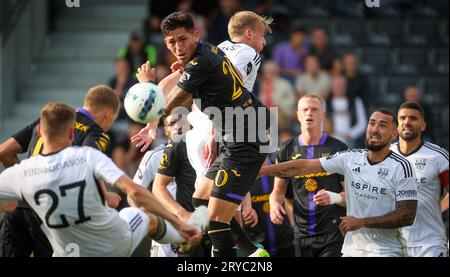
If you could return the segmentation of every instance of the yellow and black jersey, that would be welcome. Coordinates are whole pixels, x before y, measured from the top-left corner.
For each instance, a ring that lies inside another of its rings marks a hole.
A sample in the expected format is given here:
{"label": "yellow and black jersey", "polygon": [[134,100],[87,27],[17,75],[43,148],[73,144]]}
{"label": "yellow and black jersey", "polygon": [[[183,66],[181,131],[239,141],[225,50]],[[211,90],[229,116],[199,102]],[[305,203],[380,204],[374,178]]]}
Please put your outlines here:
{"label": "yellow and black jersey", "polygon": [[[73,144],[75,146],[90,146],[103,152],[106,152],[110,143],[110,139],[109,137],[94,120],[92,116],[86,111],[82,109],[78,109],[76,114],[75,133]],[[39,123],[38,119],[12,136],[22,147],[22,153],[27,152],[27,157],[36,156],[42,151],[43,143],[37,132],[37,127]]]}
{"label": "yellow and black jersey", "polygon": [[172,142],[166,145],[165,149],[158,168],[158,173],[167,176],[174,177],[176,184],[176,201],[189,212],[195,211],[192,202],[192,196],[195,190],[196,172],[189,162],[185,140],[182,139],[178,142]]}
{"label": "yellow and black jersey", "polygon": [[[182,90],[193,95],[193,98],[202,100],[199,107],[203,112],[209,115],[213,122],[214,126],[217,130],[231,134],[235,134],[239,129],[246,130],[250,127],[264,128],[269,129],[269,114],[267,108],[248,90],[230,61],[221,49],[215,46],[205,42],[199,42],[196,50],[191,59],[184,67],[184,71],[177,85]],[[226,108],[239,108],[246,110],[251,107],[265,109],[266,122],[266,126],[257,126],[260,121],[258,111],[254,118],[246,117],[231,127],[225,124],[226,112]],[[218,108],[221,113],[222,120],[216,119],[215,110],[211,110],[212,107]]]}
{"label": "yellow and black jersey", "polygon": [[[292,177],[287,179],[292,183],[292,190],[294,202],[294,207],[295,235],[299,237],[310,237],[333,232],[337,230],[340,223],[340,217],[345,215],[345,208],[336,205],[322,206],[315,205],[313,198],[316,193],[322,189],[334,192],[339,194],[343,189],[341,183],[343,176],[336,174],[319,173]],[[330,156],[337,152],[346,150],[347,146],[342,142],[324,133],[318,145],[305,145],[300,136],[295,137],[287,141],[280,146],[277,152],[277,163],[300,159],[312,159]]]}

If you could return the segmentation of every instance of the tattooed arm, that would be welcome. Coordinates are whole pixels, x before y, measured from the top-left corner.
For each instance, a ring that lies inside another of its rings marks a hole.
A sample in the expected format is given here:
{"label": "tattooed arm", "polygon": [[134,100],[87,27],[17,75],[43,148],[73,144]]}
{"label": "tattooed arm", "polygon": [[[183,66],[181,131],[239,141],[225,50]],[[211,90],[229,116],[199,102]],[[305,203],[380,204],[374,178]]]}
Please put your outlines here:
{"label": "tattooed arm", "polygon": [[354,231],[364,227],[370,228],[385,229],[394,229],[412,225],[414,221],[416,213],[417,204],[416,200],[397,201],[397,208],[393,211],[381,216],[373,217],[361,218],[357,218],[349,216],[340,218],[342,221],[339,227],[341,231],[344,235],[349,231]]}
{"label": "tattooed arm", "polygon": [[287,177],[291,177],[308,174],[325,172],[321,165],[319,159],[298,159],[300,160],[295,160],[281,163],[262,167],[260,171],[259,176],[268,176]]}

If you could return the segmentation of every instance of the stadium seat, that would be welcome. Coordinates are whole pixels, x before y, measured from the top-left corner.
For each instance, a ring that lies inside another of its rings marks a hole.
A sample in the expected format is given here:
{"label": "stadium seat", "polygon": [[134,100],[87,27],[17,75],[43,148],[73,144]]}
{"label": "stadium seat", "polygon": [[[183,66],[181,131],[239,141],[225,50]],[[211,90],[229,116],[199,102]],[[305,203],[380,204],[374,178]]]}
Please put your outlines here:
{"label": "stadium seat", "polygon": [[387,79],[386,88],[386,92],[390,93],[394,93],[402,96],[404,91],[406,87],[413,85],[420,87],[421,83],[421,79],[416,77],[418,76],[410,75],[399,75],[397,76],[389,76]]}
{"label": "stadium seat", "polygon": [[441,77],[432,76],[425,78],[424,85],[424,97],[427,102],[436,104],[443,103],[448,104],[449,98],[449,81],[448,77]]}
{"label": "stadium seat", "polygon": [[372,25],[372,29],[373,33],[378,34],[383,34],[388,36],[393,43],[400,42],[402,38],[404,33],[404,29],[402,24],[401,19],[379,19],[374,21]]}
{"label": "stadium seat", "polygon": [[410,66],[415,67],[415,68],[420,70],[425,68],[428,63],[429,57],[428,59],[428,54],[429,48],[413,48],[410,47],[406,48],[401,48],[397,49],[398,64],[403,65]]}
{"label": "stadium seat", "polygon": [[377,47],[365,47],[367,48],[363,48],[361,57],[362,59],[362,63],[366,64],[370,64],[381,69],[382,70],[386,67],[390,65],[393,61],[391,50],[389,48]]}
{"label": "stadium seat", "polygon": [[339,19],[338,21],[337,19],[335,26],[335,30],[336,34],[342,35],[345,34],[351,36],[353,41],[358,44],[364,43],[368,31],[364,22],[364,21],[359,20],[347,19]]}
{"label": "stadium seat", "polygon": [[447,48],[437,48],[432,51],[433,58],[429,60],[428,71],[431,74],[437,74],[448,75],[449,73],[449,49]]}
{"label": "stadium seat", "polygon": [[439,22],[437,19],[423,18],[414,18],[410,23],[410,34],[422,36],[426,38],[430,41],[437,40],[435,39],[439,37]]}

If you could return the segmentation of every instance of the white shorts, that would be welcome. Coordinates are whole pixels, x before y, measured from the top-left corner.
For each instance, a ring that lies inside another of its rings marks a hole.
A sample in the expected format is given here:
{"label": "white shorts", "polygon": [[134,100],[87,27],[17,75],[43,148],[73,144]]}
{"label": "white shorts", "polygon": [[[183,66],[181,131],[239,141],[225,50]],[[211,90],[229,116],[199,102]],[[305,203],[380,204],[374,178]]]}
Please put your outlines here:
{"label": "white shorts", "polygon": [[154,241],[152,241],[152,245],[150,253],[151,255],[149,256],[154,257],[178,257],[178,256],[172,249],[170,244],[160,244]]}
{"label": "white shorts", "polygon": [[362,250],[353,250],[349,251],[346,251],[344,254],[344,251],[342,257],[405,257],[407,253],[403,253],[403,251],[396,252],[382,253],[371,252]]}
{"label": "white shorts", "polygon": [[446,245],[426,245],[422,246],[412,247],[407,247],[408,256],[413,257],[448,257],[448,249]]}
{"label": "white shorts", "polygon": [[119,213],[119,216],[128,223],[129,231],[130,231],[131,247],[128,256],[131,256],[134,251],[137,247],[147,235],[149,231],[149,224],[150,220],[146,213],[137,208],[133,207],[123,208]]}

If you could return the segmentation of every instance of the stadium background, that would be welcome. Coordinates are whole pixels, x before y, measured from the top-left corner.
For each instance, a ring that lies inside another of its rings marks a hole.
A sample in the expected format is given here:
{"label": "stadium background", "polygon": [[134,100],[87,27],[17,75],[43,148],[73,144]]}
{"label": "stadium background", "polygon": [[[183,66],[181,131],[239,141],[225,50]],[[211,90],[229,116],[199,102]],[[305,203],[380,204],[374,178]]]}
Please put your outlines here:
{"label": "stadium background", "polygon": [[[394,111],[403,100],[403,92],[407,86],[416,85],[422,93],[422,104],[429,109],[429,137],[436,143],[448,149],[449,132],[448,81],[449,70],[448,1],[436,0],[380,0],[380,7],[367,8],[364,0],[252,0],[248,1],[228,0],[212,1],[206,0],[180,1],[158,0],[79,0],[80,7],[67,7],[66,0],[1,0],[0,8],[0,141],[4,141],[9,136],[38,117],[40,108],[49,101],[62,101],[75,107],[80,106],[84,95],[91,86],[104,83],[117,86],[117,72],[126,70],[118,57],[127,58],[127,46],[130,40],[144,40],[143,53],[158,67],[159,80],[168,73],[168,66],[173,60],[162,43],[162,38],[157,27],[159,20],[169,13],[182,7],[194,14],[204,39],[216,43],[228,38],[226,27],[227,20],[232,13],[241,9],[253,10],[274,18],[273,33],[267,36],[267,46],[263,54],[263,63],[272,58],[277,44],[288,39],[291,31],[301,27],[307,31],[307,43],[311,43],[311,33],[317,26],[327,30],[331,53],[338,58],[348,53],[355,54],[359,63],[359,70],[368,82],[361,94],[367,115],[376,107],[385,106]],[[128,143],[128,136],[140,129],[123,116],[112,129],[115,148],[108,153],[132,176],[141,156]],[[287,127],[279,131],[284,139],[298,130],[295,118],[288,116],[285,123]],[[261,95],[263,79],[255,87],[254,92]],[[132,77],[122,87],[122,93],[135,81]]]}

